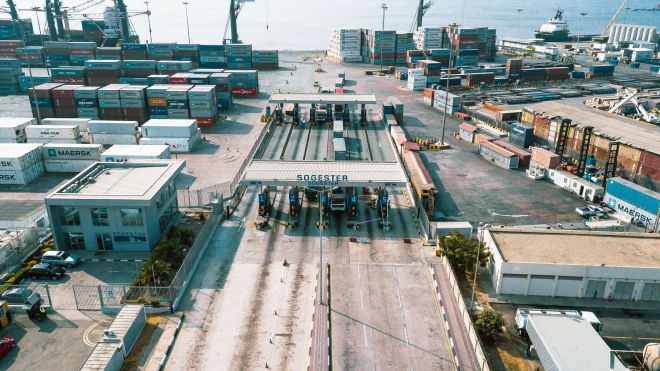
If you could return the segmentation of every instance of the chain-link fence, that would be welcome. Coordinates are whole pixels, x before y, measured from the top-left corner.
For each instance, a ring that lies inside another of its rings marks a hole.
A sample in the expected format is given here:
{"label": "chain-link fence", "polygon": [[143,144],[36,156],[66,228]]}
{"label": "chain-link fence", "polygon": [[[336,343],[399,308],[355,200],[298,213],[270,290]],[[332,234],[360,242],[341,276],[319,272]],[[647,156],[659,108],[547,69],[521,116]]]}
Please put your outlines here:
{"label": "chain-link fence", "polygon": [[169,306],[173,300],[171,287],[140,287],[121,285],[73,285],[71,288],[73,292],[76,309],[81,310],[101,310],[104,308],[119,308],[126,304],[145,304],[153,306]]}

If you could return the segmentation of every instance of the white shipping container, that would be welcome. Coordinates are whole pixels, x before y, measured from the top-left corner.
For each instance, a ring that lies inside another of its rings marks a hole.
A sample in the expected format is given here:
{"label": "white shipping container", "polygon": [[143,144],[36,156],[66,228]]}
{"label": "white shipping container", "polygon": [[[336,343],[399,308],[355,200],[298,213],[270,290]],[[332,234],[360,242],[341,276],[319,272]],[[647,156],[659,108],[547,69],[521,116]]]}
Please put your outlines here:
{"label": "white shipping container", "polygon": [[76,139],[80,138],[80,131],[77,125],[34,125],[26,127],[26,133],[28,140],[33,139]]}
{"label": "white shipping container", "polygon": [[88,124],[88,131],[93,134],[113,134],[134,135],[138,130],[138,121],[124,121],[102,120],[90,120]]}
{"label": "white shipping container", "polygon": [[414,69],[409,69],[408,68],[407,73],[409,77],[414,76],[424,76],[425,70],[422,68],[416,68]]}
{"label": "white shipping container", "polygon": [[6,143],[15,142],[19,142],[18,138],[25,137],[25,127],[27,126],[36,124],[36,119],[30,118],[0,118],[0,138],[9,139],[13,139],[13,141],[1,141]]}
{"label": "white shipping container", "polygon": [[114,145],[111,147],[101,155],[101,161],[106,162],[122,162],[135,159],[171,159],[171,151],[169,145],[153,145]]}
{"label": "white shipping container", "polygon": [[87,118],[44,118],[42,121],[42,125],[57,125],[55,126],[64,125],[74,125],[79,127],[79,131],[83,132],[88,130],[88,122],[91,120]]}
{"label": "white shipping container", "polygon": [[192,138],[198,131],[197,121],[193,119],[151,119],[141,126],[141,130],[144,137],[153,138]]}
{"label": "white shipping container", "polygon": [[15,137],[16,138],[6,138],[0,137],[0,143],[25,143],[27,139],[27,138],[24,133],[23,135]]}
{"label": "white shipping container", "polygon": [[44,167],[42,162],[38,162],[24,170],[0,170],[0,184],[13,184],[24,185],[29,183],[37,178],[42,175],[44,171]]}
{"label": "white shipping container", "polygon": [[120,144],[138,144],[138,138],[137,134],[129,135],[131,134],[91,134],[91,142],[95,144],[111,145]]}
{"label": "white shipping container", "polygon": [[80,172],[98,161],[94,160],[45,160],[44,163],[45,171],[48,172]]}
{"label": "white shipping container", "polygon": [[0,170],[24,170],[36,163],[41,163],[41,145],[17,143],[15,144],[3,144],[0,148]]}
{"label": "white shipping container", "polygon": [[104,147],[100,144],[70,144],[48,143],[43,146],[43,156],[44,160],[90,160],[99,161],[101,157],[101,153]]}
{"label": "white shipping container", "polygon": [[62,144],[78,144],[80,143],[80,139],[66,139],[46,138],[28,138],[26,143],[35,144],[45,144],[49,143]]}
{"label": "white shipping container", "polygon": [[140,139],[140,145],[169,145],[172,153],[186,153],[192,151],[195,147],[199,139],[199,135],[196,135],[190,138],[170,138],[158,137],[154,138],[148,137],[144,137]]}

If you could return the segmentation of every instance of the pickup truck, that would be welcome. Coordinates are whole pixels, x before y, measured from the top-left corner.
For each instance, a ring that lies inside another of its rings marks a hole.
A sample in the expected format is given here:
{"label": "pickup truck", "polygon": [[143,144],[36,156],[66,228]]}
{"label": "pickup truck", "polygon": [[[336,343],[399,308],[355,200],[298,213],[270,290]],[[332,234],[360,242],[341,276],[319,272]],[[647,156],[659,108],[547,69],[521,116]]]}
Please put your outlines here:
{"label": "pickup truck", "polygon": [[589,205],[588,205],[584,207],[577,207],[576,210],[577,213],[585,218],[591,218],[593,217],[604,218],[608,217],[606,211],[602,208],[597,206]]}

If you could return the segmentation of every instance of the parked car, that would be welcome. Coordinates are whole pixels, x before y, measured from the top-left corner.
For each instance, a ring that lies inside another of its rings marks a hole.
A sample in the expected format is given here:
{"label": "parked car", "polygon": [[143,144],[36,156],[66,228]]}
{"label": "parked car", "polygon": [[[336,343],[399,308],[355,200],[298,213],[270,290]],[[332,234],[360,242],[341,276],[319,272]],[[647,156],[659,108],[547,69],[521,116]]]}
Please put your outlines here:
{"label": "parked car", "polygon": [[15,345],[15,340],[12,338],[7,337],[5,338],[1,338],[0,341],[0,359],[4,358]]}
{"label": "parked car", "polygon": [[41,259],[41,263],[49,263],[56,266],[61,266],[65,267],[70,268],[77,265],[81,261],[76,255],[71,255],[64,251],[48,251],[43,254]]}
{"label": "parked car", "polygon": [[55,266],[51,264],[47,263],[41,263],[33,266],[28,272],[28,276],[33,279],[37,279],[42,278],[55,280],[63,278],[65,272],[64,268]]}
{"label": "parked car", "polygon": [[13,288],[6,291],[2,294],[2,300],[6,301],[8,305],[9,304],[23,305],[29,298],[34,298],[40,301],[40,294],[26,288],[18,287],[17,288]]}
{"label": "parked car", "polygon": [[602,208],[597,206],[589,205],[585,207],[579,207],[575,209],[577,213],[585,218],[597,217],[602,219],[607,217],[607,215],[606,211]]}

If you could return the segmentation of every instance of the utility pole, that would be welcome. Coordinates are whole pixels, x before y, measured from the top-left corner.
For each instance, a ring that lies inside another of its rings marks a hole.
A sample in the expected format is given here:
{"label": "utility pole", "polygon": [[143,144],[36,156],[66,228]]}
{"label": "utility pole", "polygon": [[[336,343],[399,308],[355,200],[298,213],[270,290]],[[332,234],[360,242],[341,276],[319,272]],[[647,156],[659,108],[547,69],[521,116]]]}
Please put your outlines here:
{"label": "utility pole", "polygon": [[[450,57],[447,69],[446,80],[446,86],[445,99],[443,119],[441,135],[441,143],[444,147],[445,141],[444,143],[445,132],[447,113],[448,104],[449,86],[450,75],[451,61],[451,55]],[[451,38],[449,38],[449,48],[451,51]]]}
{"label": "utility pole", "polygon": [[50,41],[58,41],[57,31],[53,14],[52,4],[50,0],[46,0],[45,5],[46,3],[46,14],[47,22],[49,33]]}
{"label": "utility pole", "polygon": [[148,21],[148,27],[150,43],[153,43],[152,33],[152,29],[151,25],[150,18],[151,13],[149,9],[149,1],[145,1],[146,9],[146,13]]}
{"label": "utility pole", "polygon": [[184,1],[183,4],[185,6],[186,18],[187,33],[188,39],[188,44],[192,43],[191,42],[190,32],[189,23],[188,5],[189,3]]}
{"label": "utility pole", "polygon": [[383,39],[385,27],[384,28],[385,22],[385,13],[387,9],[387,5],[383,2],[381,6],[382,10],[382,30],[380,46],[380,70],[382,74],[383,66],[383,46],[382,48],[383,43]]}
{"label": "utility pole", "polygon": [[230,8],[229,15],[230,19],[231,35],[231,43],[234,44],[238,43],[237,23],[236,14],[236,7],[235,0],[230,0]]}

